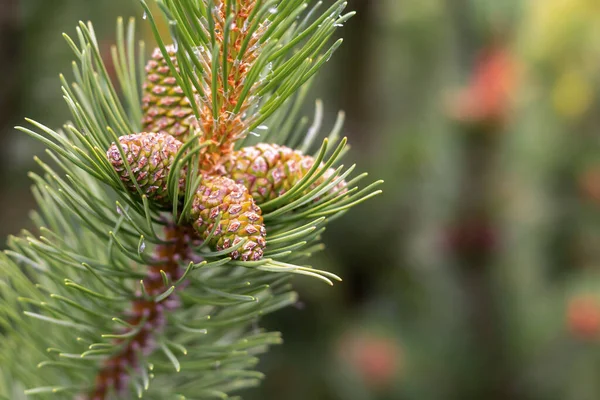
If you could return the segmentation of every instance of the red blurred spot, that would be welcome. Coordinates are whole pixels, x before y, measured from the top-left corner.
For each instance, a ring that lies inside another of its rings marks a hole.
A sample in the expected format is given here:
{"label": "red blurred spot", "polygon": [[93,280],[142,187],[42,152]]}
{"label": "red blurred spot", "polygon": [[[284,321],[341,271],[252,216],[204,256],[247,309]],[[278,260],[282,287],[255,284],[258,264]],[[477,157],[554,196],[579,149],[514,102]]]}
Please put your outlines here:
{"label": "red blurred spot", "polygon": [[516,62],[508,49],[498,45],[493,45],[483,50],[477,60],[468,85],[454,96],[450,108],[450,113],[452,117],[463,122],[493,124],[502,124],[506,119],[509,111],[510,101],[516,85]]}
{"label": "red blurred spot", "polygon": [[445,235],[445,244],[450,251],[461,258],[478,259],[486,257],[496,250],[498,242],[497,233],[491,221],[489,221],[484,217],[472,217],[457,222],[446,230]]}
{"label": "red blurred spot", "polygon": [[567,311],[567,322],[570,332],[575,336],[582,339],[596,339],[600,333],[600,301],[592,296],[580,296],[570,300]]}
{"label": "red blurred spot", "polygon": [[361,334],[354,336],[348,336],[341,341],[340,350],[340,354],[343,361],[350,364],[362,380],[365,385],[373,389],[381,389],[388,388],[395,380],[400,368],[401,351],[398,345],[393,339],[367,334]]}
{"label": "red blurred spot", "polygon": [[583,195],[599,205],[600,203],[600,165],[596,165],[588,168],[579,176],[579,186],[581,191]]}

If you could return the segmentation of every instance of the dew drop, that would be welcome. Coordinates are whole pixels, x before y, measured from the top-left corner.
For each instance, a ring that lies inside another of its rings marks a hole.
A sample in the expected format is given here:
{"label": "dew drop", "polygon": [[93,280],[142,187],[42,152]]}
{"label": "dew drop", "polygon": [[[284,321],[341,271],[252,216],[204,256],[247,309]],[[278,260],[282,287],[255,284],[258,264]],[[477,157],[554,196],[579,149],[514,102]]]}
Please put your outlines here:
{"label": "dew drop", "polygon": [[139,246],[139,252],[142,253],[143,253],[146,247],[145,241],[142,241]]}
{"label": "dew drop", "polygon": [[272,7],[270,8],[269,9],[269,13],[273,14],[277,13],[277,9],[276,7]]}
{"label": "dew drop", "polygon": [[142,17],[145,21],[148,17],[147,12],[144,12]]}
{"label": "dew drop", "polygon": [[123,212],[119,205],[117,205],[116,208],[117,213],[120,215],[124,214],[123,213]]}
{"label": "dew drop", "polygon": [[267,130],[269,129],[268,126],[264,125],[261,125],[256,128],[262,130]]}

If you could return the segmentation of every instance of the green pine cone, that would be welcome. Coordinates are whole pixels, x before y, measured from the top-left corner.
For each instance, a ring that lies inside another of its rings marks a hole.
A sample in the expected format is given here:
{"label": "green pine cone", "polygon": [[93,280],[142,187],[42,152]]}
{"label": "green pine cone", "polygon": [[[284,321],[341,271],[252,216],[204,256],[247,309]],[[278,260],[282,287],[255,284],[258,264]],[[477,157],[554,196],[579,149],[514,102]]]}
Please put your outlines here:
{"label": "green pine cone", "polygon": [[209,244],[218,250],[222,250],[232,247],[244,239],[249,239],[241,248],[231,253],[232,258],[244,260],[258,260],[262,257],[266,242],[266,231],[260,209],[255,203],[245,187],[226,177],[218,176],[206,176],[197,190],[190,213],[195,230],[200,234],[201,238],[206,239],[214,227],[216,220],[220,216],[219,224],[210,240]]}
{"label": "green pine cone", "polygon": [[[284,194],[303,178],[313,166],[315,161],[313,157],[304,155],[300,152],[281,145],[260,143],[254,146],[243,148],[232,153],[223,163],[224,172],[236,182],[245,186],[253,197],[257,204],[261,204]],[[330,168],[309,187],[306,192],[310,191],[333,175],[334,170]],[[330,192],[346,192],[346,183],[343,181],[330,190]]]}
{"label": "green pine cone", "polygon": [[[168,133],[184,143],[199,126],[193,114],[193,110],[181,87],[177,85],[176,79],[172,75],[170,69],[159,48],[156,48],[146,66],[147,75],[143,87],[142,109],[143,113],[142,125],[145,131],[151,132]],[[176,52],[174,46],[166,46],[167,51],[174,65],[177,66]]]}
{"label": "green pine cone", "polygon": [[[167,185],[167,178],[175,156],[183,144],[171,135],[160,133],[140,133],[123,136],[119,138],[119,143],[134,176],[143,193],[147,195],[150,200],[165,206],[169,204]],[[107,157],[115,170],[119,175],[121,179],[132,192],[136,192],[135,184],[131,179],[121,157],[117,144],[113,143],[107,151]],[[183,193],[185,186],[185,172],[183,168],[180,175],[180,193]]]}

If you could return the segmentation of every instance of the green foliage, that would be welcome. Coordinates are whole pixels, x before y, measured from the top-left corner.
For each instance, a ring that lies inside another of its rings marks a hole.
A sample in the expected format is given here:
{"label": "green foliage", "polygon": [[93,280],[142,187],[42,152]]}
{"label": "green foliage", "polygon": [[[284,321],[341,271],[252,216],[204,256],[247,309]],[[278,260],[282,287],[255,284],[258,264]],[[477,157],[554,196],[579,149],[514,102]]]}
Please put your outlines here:
{"label": "green foliage", "polygon": [[[338,0],[319,17],[312,19],[324,2],[319,1],[310,8],[303,19],[298,18],[310,6],[306,0],[266,1],[260,0],[247,21],[248,35],[242,44],[236,61],[241,60],[248,50],[248,44],[260,24],[268,24],[266,31],[256,45],[261,47],[260,55],[245,78],[243,92],[233,113],[239,111],[246,98],[256,98],[256,108],[248,111],[249,132],[258,127],[280,108],[290,96],[312,77],[342,43],[340,39],[323,51],[336,29],[353,16],[353,12],[342,14],[347,4],[345,0]],[[227,61],[212,56],[212,64],[203,66],[201,52],[217,53],[219,48],[214,31],[215,23],[211,10],[215,7],[213,0],[203,2],[195,0],[165,0],[158,2],[170,27],[172,38],[178,49],[179,72],[171,65],[172,72],[188,97],[193,97],[192,86],[202,95],[206,93],[205,89],[210,87],[212,95],[216,96],[219,75],[227,77]],[[164,55],[168,59],[164,40],[160,36],[155,19],[145,1],[140,0],[152,25],[156,40]],[[224,24],[223,40],[227,44],[231,19]],[[201,84],[208,66],[211,70],[210,77],[204,88]],[[194,102],[194,112],[199,119],[199,111]],[[212,103],[214,112],[217,101],[215,96]],[[226,86],[227,79],[222,79]]]}
{"label": "green foliage", "polygon": [[[154,333],[155,351],[137,354],[139,365],[129,367],[130,395],[152,399],[196,399],[227,398],[230,392],[256,385],[263,375],[253,370],[259,355],[282,340],[278,332],[265,332],[257,326],[261,316],[297,302],[288,280],[292,274],[309,275],[331,284],[338,276],[300,264],[323,246],[319,241],[327,223],[379,191],[373,190],[379,181],[360,189],[357,185],[367,174],[351,175],[355,168],[338,165],[346,150],[346,139],[340,139],[343,113],[320,146],[314,146],[320,134],[322,107],[318,102],[312,127],[297,118],[310,78],[342,42],[338,41],[323,51],[336,27],[353,14],[340,15],[346,3],[339,1],[320,16],[316,16],[320,1],[306,13],[308,2],[291,0],[261,2],[249,24],[271,21],[263,40],[265,47],[247,77],[245,96],[256,96],[255,106],[244,114],[249,132],[260,127],[262,137],[247,136],[239,145],[261,142],[281,143],[313,153],[317,161],[313,169],[285,195],[261,205],[267,230],[267,246],[264,258],[253,262],[234,261],[228,255],[244,243],[217,252],[200,243],[194,243],[195,260],[181,260],[182,277],[174,282],[163,272],[165,292],[150,296],[143,284],[149,266],[161,264],[152,253],[157,246],[169,244],[161,230],[174,222],[184,222],[195,190],[202,180],[198,165],[199,151],[207,144],[194,137],[183,145],[167,180],[174,206],[168,213],[150,202],[141,191],[129,192],[106,158],[106,149],[121,136],[139,132],[142,113],[140,104],[145,58],[145,44],[135,42],[135,21],[117,23],[118,42],[111,51],[118,82],[111,82],[91,24],[79,23],[76,38],[65,37],[75,55],[72,82],[61,76],[63,96],[73,120],[57,131],[34,121],[19,130],[40,140],[46,147],[50,163],[36,158],[42,172],[30,174],[39,209],[31,214],[37,232],[24,232],[9,239],[9,250],[0,255],[1,276],[0,283],[0,398],[19,400],[35,394],[49,398],[70,398],[91,392],[101,361],[120,352],[129,339],[139,332],[145,320],[135,326],[126,320],[133,300],[141,298],[158,304],[177,291],[182,305],[168,312],[165,328]],[[203,94],[202,68],[196,51],[201,47],[217,48],[211,23],[213,1],[166,0],[159,3],[178,46],[179,73],[175,76],[187,95],[193,99],[192,85]],[[179,202],[177,178],[184,167],[189,175],[183,201]],[[166,40],[158,35],[157,19],[141,1],[164,53]],[[331,166],[337,172],[310,191],[306,190]],[[326,194],[342,180],[348,180],[348,192]],[[225,74],[224,64],[214,57],[211,71]]]}

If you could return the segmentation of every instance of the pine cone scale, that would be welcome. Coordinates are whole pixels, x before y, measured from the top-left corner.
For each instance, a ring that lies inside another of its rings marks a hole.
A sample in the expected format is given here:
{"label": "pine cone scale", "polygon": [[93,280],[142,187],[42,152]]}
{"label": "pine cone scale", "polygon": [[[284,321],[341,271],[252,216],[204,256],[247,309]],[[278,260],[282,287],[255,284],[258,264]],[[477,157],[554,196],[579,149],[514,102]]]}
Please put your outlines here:
{"label": "pine cone scale", "polygon": [[[231,253],[231,257],[243,260],[257,260],[261,258],[266,243],[265,239],[266,231],[262,220],[261,211],[245,187],[226,177],[216,176],[207,176],[203,180],[195,195],[190,214],[195,229],[203,239],[207,239],[210,233],[214,228],[213,235],[209,242],[219,251],[229,248],[245,239],[249,240],[242,248]],[[220,223],[215,227],[218,218]]]}
{"label": "pine cone scale", "polygon": [[[271,144],[258,144],[258,145],[241,149],[232,153],[223,163],[222,168],[225,174],[229,176],[236,182],[245,186],[258,204],[272,200],[286,193],[304,177],[314,165],[314,158],[283,146]],[[329,167],[305,192],[310,191],[324,182],[334,174],[334,170]],[[329,191],[329,193],[337,192],[344,193],[346,189],[344,180]]]}
{"label": "pine cone scale", "polygon": [[[146,66],[147,76],[143,86],[142,109],[144,116],[142,122],[144,130],[169,134],[184,141],[188,139],[195,130],[199,128],[199,124],[195,120],[189,99],[184,94],[183,90],[177,84],[176,78],[171,75],[170,69],[159,48],[154,51],[151,59]],[[175,48],[167,45],[167,51],[172,62],[177,65]]]}
{"label": "pine cone scale", "polygon": [[[119,137],[119,144],[113,143],[107,152],[107,156],[113,167],[130,191],[135,192],[137,188],[129,175],[117,146],[121,146],[122,151],[134,177],[143,193],[150,199],[162,205],[168,205],[167,178],[175,156],[183,144],[170,135],[155,133],[140,133]],[[182,169],[180,179],[180,189],[185,188],[185,171]]]}

